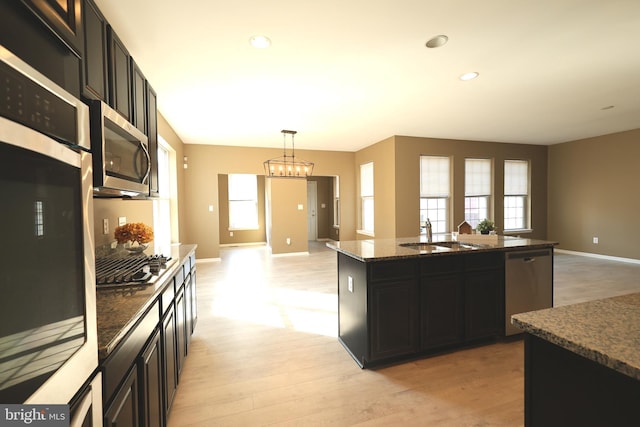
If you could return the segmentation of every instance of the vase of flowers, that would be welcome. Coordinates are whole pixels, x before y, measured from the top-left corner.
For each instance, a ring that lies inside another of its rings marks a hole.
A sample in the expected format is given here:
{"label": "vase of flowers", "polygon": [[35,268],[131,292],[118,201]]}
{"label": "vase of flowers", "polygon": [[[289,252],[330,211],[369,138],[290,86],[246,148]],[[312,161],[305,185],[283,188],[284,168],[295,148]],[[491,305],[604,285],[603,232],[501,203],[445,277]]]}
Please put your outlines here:
{"label": "vase of flowers", "polygon": [[128,223],[121,226],[116,227],[114,234],[115,239],[119,244],[123,244],[128,251],[132,253],[140,253],[147,249],[148,243],[152,241],[154,236],[152,228],[144,223]]}

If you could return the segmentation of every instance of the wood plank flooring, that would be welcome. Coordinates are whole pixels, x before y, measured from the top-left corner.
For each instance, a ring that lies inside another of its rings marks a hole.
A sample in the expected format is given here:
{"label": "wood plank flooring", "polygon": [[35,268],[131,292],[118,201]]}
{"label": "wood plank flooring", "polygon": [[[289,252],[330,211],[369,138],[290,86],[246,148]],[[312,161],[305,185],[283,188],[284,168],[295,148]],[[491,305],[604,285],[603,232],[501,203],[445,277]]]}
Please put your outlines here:
{"label": "wood plank flooring", "polygon": [[[336,254],[321,243],[313,243],[308,256],[271,257],[264,246],[221,249],[221,262],[197,264],[199,319],[169,418],[169,427],[200,426],[491,426],[523,426],[524,411],[523,346],[521,340],[512,340],[435,356],[375,370],[361,370],[337,341]],[[638,291],[640,266],[557,253],[555,267],[556,305]]]}

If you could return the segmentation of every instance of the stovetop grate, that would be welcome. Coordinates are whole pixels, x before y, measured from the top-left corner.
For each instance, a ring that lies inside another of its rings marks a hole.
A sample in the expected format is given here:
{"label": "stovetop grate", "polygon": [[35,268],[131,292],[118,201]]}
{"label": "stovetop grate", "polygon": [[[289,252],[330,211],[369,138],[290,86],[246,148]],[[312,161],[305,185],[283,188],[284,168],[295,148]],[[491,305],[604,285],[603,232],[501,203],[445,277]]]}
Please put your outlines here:
{"label": "stovetop grate", "polygon": [[166,263],[172,258],[159,255],[148,256],[144,255],[130,255],[125,257],[105,258],[96,258],[96,283],[98,287],[136,285],[140,285],[149,282],[153,275],[159,273],[160,268],[166,267]]}

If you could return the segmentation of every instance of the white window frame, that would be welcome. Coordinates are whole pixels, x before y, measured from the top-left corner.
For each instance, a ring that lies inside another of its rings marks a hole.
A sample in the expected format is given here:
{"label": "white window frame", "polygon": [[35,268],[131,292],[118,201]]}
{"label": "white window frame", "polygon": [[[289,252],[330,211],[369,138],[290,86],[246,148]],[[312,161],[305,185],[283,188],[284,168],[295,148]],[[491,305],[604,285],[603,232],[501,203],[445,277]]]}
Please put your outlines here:
{"label": "white window frame", "polygon": [[466,221],[475,229],[480,221],[484,219],[491,219],[492,215],[492,206],[491,202],[492,198],[493,179],[493,163],[492,159],[480,158],[465,158],[465,205],[464,216]]}
{"label": "white window frame", "polygon": [[258,187],[257,176],[253,174],[228,174],[228,183],[229,231],[246,230],[255,230],[259,229],[258,201]]}
{"label": "white window frame", "polygon": [[[154,241],[161,246],[167,245],[178,241],[178,229],[173,225],[178,223],[177,194],[177,177],[176,152],[166,140],[160,135],[158,135],[157,160],[158,158],[158,197],[153,198],[154,224]],[[163,252],[159,248],[157,252]]]}
{"label": "white window frame", "polygon": [[530,230],[530,177],[531,169],[529,160],[505,160],[504,165],[504,231],[507,232],[511,231]]}
{"label": "white window frame", "polygon": [[374,213],[375,209],[374,198],[374,162],[370,162],[360,165],[360,186],[361,208],[361,226],[359,232],[370,235],[374,235],[374,225],[375,218]]}
{"label": "white window frame", "polygon": [[427,218],[432,225],[432,234],[441,234],[450,232],[451,192],[452,183],[451,174],[452,169],[451,158],[447,156],[434,156],[420,155],[420,225],[421,235],[426,232],[425,226]]}

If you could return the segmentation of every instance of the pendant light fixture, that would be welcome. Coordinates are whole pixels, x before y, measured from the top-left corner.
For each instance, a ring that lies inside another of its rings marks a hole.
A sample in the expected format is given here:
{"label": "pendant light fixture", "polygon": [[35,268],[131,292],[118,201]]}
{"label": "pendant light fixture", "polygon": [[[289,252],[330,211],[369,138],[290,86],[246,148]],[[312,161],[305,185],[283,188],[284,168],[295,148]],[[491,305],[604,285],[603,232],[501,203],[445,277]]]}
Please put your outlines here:
{"label": "pendant light fixture", "polygon": [[[296,159],[295,154],[295,148],[294,137],[297,131],[291,130],[282,130],[283,138],[283,156],[267,160],[263,163],[266,177],[300,178],[305,178],[312,175],[314,166],[314,162],[310,162],[300,159]],[[287,154],[287,136],[290,134],[292,150],[291,148],[291,155]]]}

